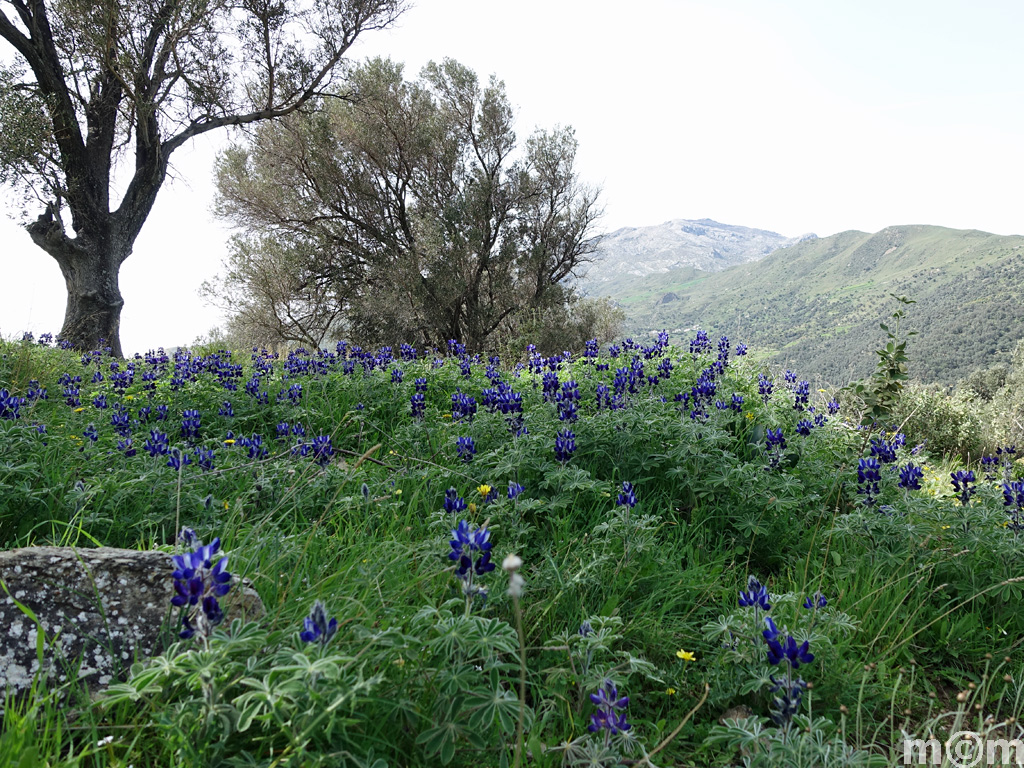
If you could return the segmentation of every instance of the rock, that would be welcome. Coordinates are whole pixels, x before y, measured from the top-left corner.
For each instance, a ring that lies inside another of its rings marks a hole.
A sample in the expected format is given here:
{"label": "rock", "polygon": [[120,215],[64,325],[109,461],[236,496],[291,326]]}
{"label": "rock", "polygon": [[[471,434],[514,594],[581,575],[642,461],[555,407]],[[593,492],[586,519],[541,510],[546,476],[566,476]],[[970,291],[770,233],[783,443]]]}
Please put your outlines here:
{"label": "rock", "polygon": [[[128,550],[108,548],[84,549],[49,547],[33,547],[0,552],[0,626],[8,629],[0,638],[0,715],[5,688],[16,694],[28,689],[40,666],[37,654],[37,635],[41,628],[45,641],[43,668],[52,685],[68,682],[69,672],[93,692],[116,679],[123,679],[132,662],[151,655],[175,638],[177,628],[171,626],[173,589],[171,555],[165,552]],[[222,601],[227,618],[256,620],[266,613],[257,593],[243,582],[235,587]],[[32,612],[34,619],[17,606],[17,602]]]}

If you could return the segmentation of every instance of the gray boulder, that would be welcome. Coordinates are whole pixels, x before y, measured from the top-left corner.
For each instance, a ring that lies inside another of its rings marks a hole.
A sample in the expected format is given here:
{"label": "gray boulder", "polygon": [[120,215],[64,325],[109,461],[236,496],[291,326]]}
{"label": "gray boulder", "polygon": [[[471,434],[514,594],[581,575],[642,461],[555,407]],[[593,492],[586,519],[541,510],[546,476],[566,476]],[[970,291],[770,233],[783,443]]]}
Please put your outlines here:
{"label": "gray boulder", "polygon": [[[34,547],[0,552],[0,714],[5,689],[15,694],[28,689],[40,666],[37,651],[38,633],[44,634],[43,667],[49,686],[67,683],[70,673],[93,692],[124,676],[134,661],[150,656],[175,637],[177,627],[171,627],[173,585],[170,553],[106,548],[88,549]],[[236,585],[222,601],[227,618],[259,619],[266,613],[258,595],[245,583]]]}

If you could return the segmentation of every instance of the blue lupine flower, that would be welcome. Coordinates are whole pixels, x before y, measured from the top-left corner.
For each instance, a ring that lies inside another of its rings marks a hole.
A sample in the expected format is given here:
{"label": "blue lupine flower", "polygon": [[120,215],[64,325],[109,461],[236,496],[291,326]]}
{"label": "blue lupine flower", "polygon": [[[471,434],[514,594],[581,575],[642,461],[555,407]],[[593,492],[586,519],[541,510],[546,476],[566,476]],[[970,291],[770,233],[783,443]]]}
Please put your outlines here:
{"label": "blue lupine flower", "polygon": [[[224,616],[216,599],[227,594],[231,587],[231,575],[227,570],[228,556],[223,556],[214,563],[213,559],[220,548],[220,539],[216,538],[208,545],[202,545],[192,529],[182,529],[179,539],[194,547],[192,551],[172,556],[174,587],[175,594],[171,601],[172,605],[186,609],[182,619],[183,629],[178,636],[184,639],[192,637],[198,629],[203,636],[210,636],[213,628],[222,621]],[[193,610],[198,606],[201,613]]]}
{"label": "blue lupine flower", "polygon": [[394,384],[398,384],[402,382],[404,377],[404,371],[399,368],[394,368],[391,372],[391,382]]}
{"label": "blue lupine flower", "polygon": [[786,441],[781,427],[774,430],[771,428],[766,429],[766,442],[768,446],[783,449],[786,447]]}
{"label": "blue lupine flower", "polygon": [[576,449],[574,432],[567,430],[560,430],[556,435],[554,452],[556,460],[563,463],[569,460]]}
{"label": "blue lupine flower", "polygon": [[632,726],[627,722],[625,711],[629,702],[628,696],[619,697],[617,688],[611,679],[606,679],[603,685],[596,694],[591,694],[590,698],[599,710],[591,716],[591,722],[587,729],[593,733],[604,731],[607,737],[628,731]]}
{"label": "blue lupine flower", "polygon": [[[37,400],[48,400],[47,388],[41,387],[38,380],[33,379],[28,382],[30,383],[26,392],[26,397],[28,401],[33,402]],[[0,390],[0,414],[2,414],[3,406],[3,390]],[[24,404],[19,402],[18,405]]]}
{"label": "blue lupine flower", "polygon": [[276,425],[276,429],[277,437],[280,439],[289,437],[290,433],[290,424],[286,422],[280,422]]}
{"label": "blue lupine flower", "polygon": [[774,383],[763,374],[759,374],[758,383],[758,392],[765,404],[767,404],[771,398],[774,388]]}
{"label": "blue lupine flower", "polygon": [[1002,487],[1004,498],[1004,504],[1008,509],[1006,510],[1011,519],[1007,526],[1010,530],[1017,531],[1024,530],[1024,481],[1003,482]]}
{"label": "blue lupine flower", "polygon": [[456,442],[457,456],[468,464],[471,461],[476,452],[475,442],[472,437],[465,436],[457,438]]}
{"label": "blue lupine flower", "polygon": [[814,427],[814,424],[806,419],[802,419],[797,423],[796,428],[797,433],[804,436],[809,436],[809,435]]}
{"label": "blue lupine flower", "polygon": [[251,459],[261,459],[269,454],[269,449],[263,445],[262,435],[254,434],[250,437],[242,437],[238,439],[238,444],[248,448],[248,457]]}
{"label": "blue lupine flower", "polygon": [[292,425],[291,430],[292,435],[298,437],[305,437],[306,433],[305,428],[302,423],[297,422]]}
{"label": "blue lupine flower", "polygon": [[452,417],[453,423],[464,419],[468,422],[471,422],[478,409],[476,401],[473,397],[458,391],[453,394],[451,399],[452,405]]}
{"label": "blue lupine flower", "polygon": [[131,419],[129,413],[124,410],[118,410],[111,414],[110,423],[116,433],[126,438],[130,434],[131,428]]}
{"label": "blue lupine flower", "polygon": [[582,637],[587,637],[593,634],[594,631],[590,622],[585,620],[586,621],[582,622],[578,630],[578,634]]}
{"label": "blue lupine flower", "polygon": [[183,453],[178,447],[169,448],[168,459],[166,466],[170,467],[176,471],[179,471],[192,462],[188,455]]}
{"label": "blue lupine flower", "polygon": [[83,437],[88,438],[90,441],[95,442],[98,440],[98,431],[94,424],[89,424],[87,428],[83,432]]}
{"label": "blue lupine flower", "polygon": [[746,344],[742,343],[738,343],[736,347],[735,354],[737,356],[743,356],[747,354],[748,348]]}
{"label": "blue lupine flower", "polygon": [[777,679],[774,675],[770,676],[773,685],[769,691],[773,696],[770,708],[772,720],[778,725],[785,727],[791,723],[793,717],[799,710],[802,700],[802,693],[807,687],[807,683],[800,679],[793,680],[791,674],[781,679]]}
{"label": "blue lupine flower", "polygon": [[986,455],[981,458],[980,463],[982,468],[985,472],[985,480],[987,481],[996,479],[995,469],[1000,463],[998,459],[994,456]]}
{"label": "blue lupine flower", "polygon": [[711,343],[706,331],[698,330],[694,339],[690,340],[690,352],[692,356],[696,357],[711,349]]}
{"label": "blue lupine flower", "polygon": [[80,397],[80,388],[76,386],[65,386],[63,390],[63,396],[64,394],[66,404],[70,407],[76,408],[81,406]]}
{"label": "blue lupine flower", "polygon": [[838,413],[840,409],[840,403],[834,399],[829,400],[826,406],[830,415],[834,415]]}
{"label": "blue lupine flower", "polygon": [[127,437],[117,442],[117,450],[122,451],[127,459],[135,455],[136,455],[136,450],[133,446],[133,441],[131,437]]}
{"label": "blue lupine flower", "polygon": [[210,471],[214,469],[214,451],[211,449],[197,449],[193,455],[196,461],[196,464],[204,471]]}
{"label": "blue lupine flower", "polygon": [[293,383],[289,388],[287,392],[288,397],[293,405],[297,405],[301,400],[303,393],[302,385],[298,383]]}
{"label": "blue lupine flower", "polygon": [[180,430],[182,439],[191,440],[198,439],[201,425],[201,420],[199,411],[195,409],[187,409],[183,411],[183,417]]}
{"label": "blue lupine flower", "polygon": [[577,420],[578,414],[576,403],[571,400],[565,400],[558,402],[558,416],[560,421],[568,421],[573,422]]}
{"label": "blue lupine flower", "polygon": [[637,499],[632,484],[628,482],[622,482],[622,491],[618,494],[617,505],[622,506],[634,507],[637,503]]}
{"label": "blue lupine flower", "polygon": [[900,473],[899,487],[911,490],[921,490],[921,481],[924,475],[924,470],[920,467],[916,466],[912,463],[908,463],[906,466],[900,469]]}
{"label": "blue lupine flower", "polygon": [[523,485],[510,480],[507,495],[508,499],[513,500],[525,490]]}
{"label": "blue lupine flower", "polygon": [[782,638],[781,633],[769,616],[764,619],[771,627],[763,632],[768,647],[767,654],[767,662],[774,666],[785,660],[791,669],[796,669],[802,664],[807,664],[813,661],[815,657],[809,651],[809,642],[805,641],[798,645],[796,640],[789,634]]}
{"label": "blue lupine flower", "polygon": [[415,392],[420,393],[426,393],[427,389],[427,379],[424,377],[419,377],[414,380],[414,388]]}
{"label": "blue lupine flower", "polygon": [[[464,591],[468,596],[480,592],[480,588],[473,585],[473,576],[481,576],[495,569],[495,565],[491,560],[491,552],[490,531],[483,526],[471,530],[468,521],[462,519],[456,528],[452,529],[451,551],[447,557],[458,564],[455,574],[464,584]],[[473,558],[475,553],[479,553],[474,563]]]}
{"label": "blue lupine flower", "polygon": [[976,488],[972,485],[976,479],[973,470],[958,470],[950,474],[955,494],[959,494],[959,499],[962,506],[967,506]]}
{"label": "blue lupine flower", "polygon": [[151,430],[149,436],[142,447],[153,457],[167,454],[169,449],[167,435],[156,430]]}
{"label": "blue lupine flower", "polygon": [[337,618],[332,618],[328,620],[324,604],[318,599],[314,603],[310,613],[304,620],[304,629],[299,635],[301,640],[306,643],[317,642],[322,646],[326,645],[337,632]]}
{"label": "blue lupine flower", "polygon": [[819,591],[812,596],[806,598],[803,604],[804,609],[814,610],[823,608],[827,606],[828,602],[825,596]]}
{"label": "blue lupine flower", "polygon": [[443,507],[446,512],[450,514],[455,514],[467,509],[467,504],[463,498],[459,496],[455,488],[449,488],[445,493],[445,497]]}
{"label": "blue lupine flower", "polygon": [[884,464],[895,463],[897,459],[896,451],[897,447],[895,441],[889,441],[884,439],[872,438],[871,443],[871,455],[877,457],[879,462]]}
{"label": "blue lupine flower", "polygon": [[878,459],[872,457],[870,458],[860,458],[858,468],[858,494],[864,494],[866,498],[864,502],[866,506],[873,506],[879,493],[879,483],[881,479],[880,470],[880,465]]}
{"label": "blue lupine flower", "polygon": [[313,441],[311,446],[314,460],[322,467],[326,467],[330,462],[334,454],[331,437],[327,435],[318,435]]}
{"label": "blue lupine flower", "polygon": [[808,381],[801,381],[794,386],[793,390],[795,398],[794,405],[794,410],[802,411],[806,409],[808,403],[810,390],[810,385]]}
{"label": "blue lupine flower", "polygon": [[422,392],[416,391],[410,398],[410,408],[412,418],[417,419],[423,418],[425,414],[425,396]]}
{"label": "blue lupine flower", "polygon": [[755,576],[752,575],[748,577],[747,590],[739,592],[739,607],[756,607],[767,612],[771,609],[770,596],[765,586],[761,584]]}

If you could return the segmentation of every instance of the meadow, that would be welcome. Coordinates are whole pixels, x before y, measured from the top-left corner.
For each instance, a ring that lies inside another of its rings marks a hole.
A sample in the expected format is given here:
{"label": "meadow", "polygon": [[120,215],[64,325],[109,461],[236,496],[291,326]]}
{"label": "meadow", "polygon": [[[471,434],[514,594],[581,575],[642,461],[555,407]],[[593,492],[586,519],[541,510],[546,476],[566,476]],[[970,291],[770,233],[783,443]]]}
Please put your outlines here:
{"label": "meadow", "polygon": [[[200,347],[114,359],[108,352],[64,350],[49,337],[0,342],[0,545],[103,546],[165,550],[178,595],[168,609],[168,646],[98,698],[40,679],[30,696],[8,700],[0,737],[0,764],[20,766],[724,766],[857,766],[902,764],[904,740],[972,731],[984,738],[1017,738],[1024,697],[1023,463],[1015,446],[1003,445],[974,462],[930,450],[927,438],[881,420],[864,426],[854,397],[811,389],[812,372],[775,371],[749,354],[740,340],[699,333],[690,340],[659,338],[505,361],[471,355],[454,341],[443,350],[337,348],[276,354]],[[247,624],[225,620],[217,602],[232,588],[228,574],[250,580],[269,610],[265,621]]]}

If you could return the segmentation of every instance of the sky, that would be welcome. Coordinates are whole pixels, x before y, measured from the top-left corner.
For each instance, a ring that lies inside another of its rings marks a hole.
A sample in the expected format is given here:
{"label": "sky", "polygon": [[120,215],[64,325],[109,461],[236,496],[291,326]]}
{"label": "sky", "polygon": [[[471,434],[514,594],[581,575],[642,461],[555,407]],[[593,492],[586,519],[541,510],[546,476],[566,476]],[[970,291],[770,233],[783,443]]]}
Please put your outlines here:
{"label": "sky", "polygon": [[[976,2],[745,0],[635,0],[631,4],[601,0],[518,0],[514,4],[469,0],[416,0],[394,29],[366,35],[352,51],[352,57],[385,56],[404,62],[410,79],[429,61],[450,57],[474,69],[483,80],[493,73],[505,83],[523,139],[536,127],[573,126],[580,144],[577,166],[582,180],[602,188],[602,231],[697,218],[771,230],[791,237],[811,232],[824,236],[851,229],[874,232],[891,225],[926,224],[1007,234],[1024,234],[1024,61],[1018,46],[1024,27],[1024,5],[1016,0]],[[198,298],[198,287],[219,272],[230,231],[213,217],[212,165],[228,133],[204,137],[172,156],[175,178],[168,182],[121,272],[123,346],[126,353],[190,342],[223,322],[220,312]],[[55,262],[31,243],[6,200],[8,216],[0,215],[1,336],[60,330],[66,289]]]}

